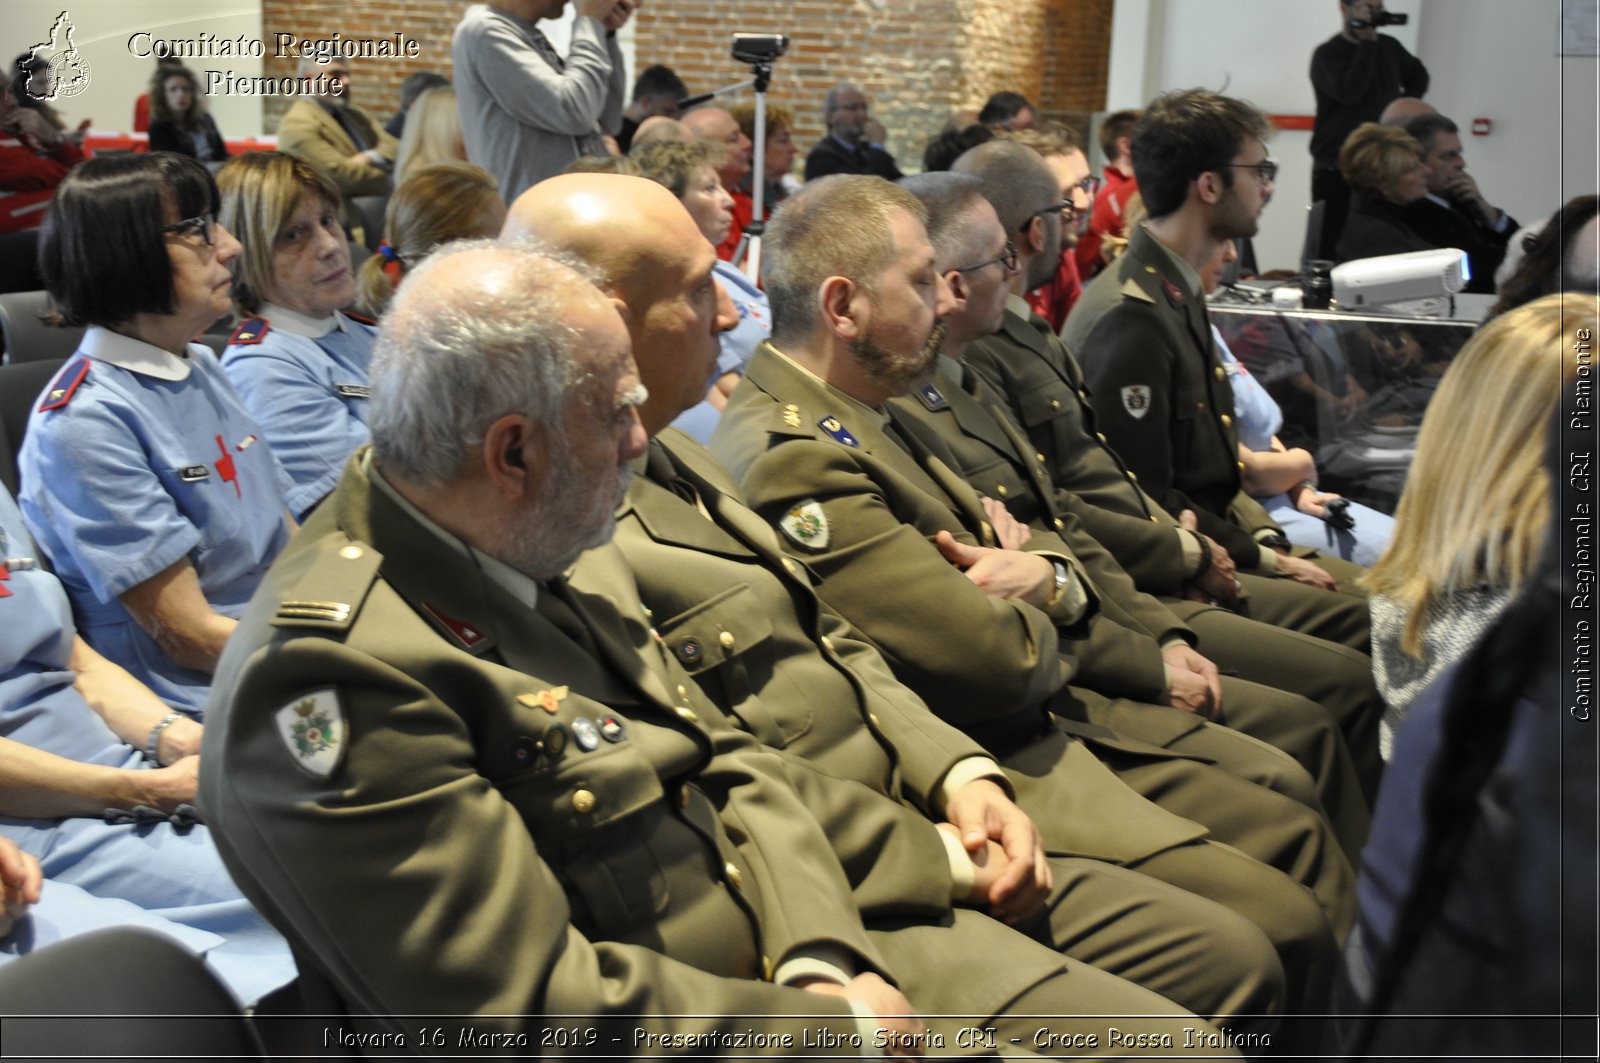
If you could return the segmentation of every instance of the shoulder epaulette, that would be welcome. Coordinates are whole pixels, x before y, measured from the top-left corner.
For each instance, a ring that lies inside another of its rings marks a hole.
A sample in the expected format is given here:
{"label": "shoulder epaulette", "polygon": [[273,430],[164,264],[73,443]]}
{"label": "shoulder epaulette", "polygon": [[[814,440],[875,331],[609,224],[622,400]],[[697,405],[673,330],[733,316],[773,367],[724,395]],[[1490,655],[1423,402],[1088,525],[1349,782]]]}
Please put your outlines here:
{"label": "shoulder epaulette", "polygon": [[340,313],[347,318],[371,327],[377,327],[377,320],[346,310],[341,310]]}
{"label": "shoulder epaulette", "polygon": [[230,336],[228,342],[228,346],[239,345],[251,345],[260,344],[271,329],[267,318],[256,316],[242,321]]}
{"label": "shoulder epaulette", "polygon": [[774,413],[770,430],[774,434],[785,436],[810,437],[815,434],[814,429],[808,422],[798,405],[790,403],[774,407]]}
{"label": "shoulder epaulette", "polygon": [[66,406],[89,372],[91,361],[88,357],[80,357],[69,362],[44,394],[44,400],[39,407],[39,412],[54,410]]}
{"label": "shoulder epaulette", "polygon": [[272,622],[276,627],[302,627],[328,632],[343,632],[351,626],[378,575],[383,556],[367,544],[335,536],[318,545],[313,556],[297,580],[284,589]]}

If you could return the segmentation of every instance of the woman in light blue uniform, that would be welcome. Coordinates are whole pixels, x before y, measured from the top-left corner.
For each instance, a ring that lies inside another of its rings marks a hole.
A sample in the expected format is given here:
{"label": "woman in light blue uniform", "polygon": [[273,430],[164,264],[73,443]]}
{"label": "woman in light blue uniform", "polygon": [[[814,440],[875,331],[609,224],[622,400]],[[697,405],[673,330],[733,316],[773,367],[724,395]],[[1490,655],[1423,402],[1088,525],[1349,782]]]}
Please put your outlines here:
{"label": "woman in light blue uniform", "polygon": [[[733,265],[718,258],[714,266],[716,281],[738,315],[732,328],[719,334],[719,356],[707,384],[706,398],[680,415],[671,424],[703,443],[708,443],[727,397],[737,383],[756,348],[771,335],[772,321],[767,296]],[[727,238],[733,219],[733,199],[722,187],[716,168],[719,145],[697,142],[667,142],[651,145],[633,157],[642,176],[660,183],[676,194],[714,249]]]}
{"label": "woman in light blue uniform", "polygon": [[[1327,552],[1367,568],[1381,556],[1394,532],[1394,518],[1352,501],[1345,512],[1356,522],[1351,529],[1339,528],[1323,519],[1325,502],[1342,497],[1315,489],[1316,466],[1310,453],[1303,449],[1287,450],[1277,436],[1283,425],[1282,409],[1236,358],[1218,329],[1212,325],[1213,338],[1233,392],[1244,490],[1258,500],[1292,543]],[[1238,257],[1233,242],[1222,243],[1200,277],[1208,295],[1218,290],[1225,267]]]}
{"label": "woman in light blue uniform", "polygon": [[[179,813],[194,800],[201,725],[178,714],[75,637],[68,600],[56,578],[37,566],[21,514],[8,492],[0,489],[0,659],[0,835],[39,859],[46,880],[39,903],[0,943],[0,963],[74,934],[109,925],[138,925],[167,935],[203,955],[244,1004],[292,980],[296,971],[286,943],[245,900],[227,873],[204,825],[178,826],[154,813]],[[111,823],[102,814],[108,809],[126,812],[142,804],[151,809],[140,821]]]}
{"label": "woman in light blue uniform", "polygon": [[354,300],[356,288],[346,237],[339,221],[340,197],[336,186],[306,163],[290,155],[272,152],[240,155],[218,172],[222,224],[237,235],[244,248],[235,265],[234,305],[245,319],[233,334],[223,360],[224,372],[264,430],[267,442],[294,482],[284,498],[295,519],[300,520],[335,487],[350,454],[367,441],[368,371],[377,330],[371,321],[342,312]]}
{"label": "woman in light blue uniform", "polygon": [[39,398],[19,456],[22,515],[68,592],[79,631],[92,647],[130,672],[169,704],[199,717],[217,658],[253,590],[294,529],[281,502],[288,480],[208,348],[188,341],[228,311],[232,283],[228,265],[240,246],[215,219],[217,192],[209,174],[195,161],[169,152],[93,159],[72,171],[52,202],[40,237],[40,265],[60,321],[88,327],[77,354]]}

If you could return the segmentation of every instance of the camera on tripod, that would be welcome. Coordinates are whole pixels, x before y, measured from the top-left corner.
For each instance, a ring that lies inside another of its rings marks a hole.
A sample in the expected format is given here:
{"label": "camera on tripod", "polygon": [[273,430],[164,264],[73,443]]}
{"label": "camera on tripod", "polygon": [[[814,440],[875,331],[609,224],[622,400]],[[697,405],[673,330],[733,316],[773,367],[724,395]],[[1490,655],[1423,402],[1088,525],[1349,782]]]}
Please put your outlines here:
{"label": "camera on tripod", "polygon": [[733,35],[732,56],[735,60],[748,64],[769,64],[786,53],[791,39],[786,35],[776,34],[757,34],[737,32]]}

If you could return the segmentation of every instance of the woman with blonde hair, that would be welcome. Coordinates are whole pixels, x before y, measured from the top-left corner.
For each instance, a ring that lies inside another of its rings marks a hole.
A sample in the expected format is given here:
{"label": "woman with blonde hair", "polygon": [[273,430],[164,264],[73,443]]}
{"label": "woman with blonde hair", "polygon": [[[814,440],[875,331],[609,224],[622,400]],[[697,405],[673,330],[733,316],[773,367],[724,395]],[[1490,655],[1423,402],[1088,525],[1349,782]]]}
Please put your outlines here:
{"label": "woman with blonde hair", "polygon": [[1573,336],[1581,329],[1600,332],[1600,298],[1557,293],[1516,309],[1489,323],[1468,342],[1445,374],[1421,424],[1416,453],[1396,515],[1396,530],[1388,548],[1365,579],[1372,592],[1372,652],[1376,682],[1387,706],[1380,728],[1380,751],[1388,758],[1396,731],[1413,701],[1441,669],[1467,652],[1516,593],[1536,563],[1551,516],[1552,483],[1544,464],[1548,425],[1559,400]]}
{"label": "woman with blonde hair", "polygon": [[234,266],[233,302],[244,320],[231,335],[222,368],[294,482],[283,498],[299,521],[334,487],[350,454],[370,437],[366,425],[369,364],[377,330],[371,321],[342,312],[354,299],[355,287],[348,242],[340,220],[341,192],[327,177],[303,160],[277,151],[237,156],[219,171],[220,221],[238,234],[244,249]]}
{"label": "woman with blonde hair", "polygon": [[447,84],[429,89],[419,94],[408,112],[396,156],[394,181],[397,187],[422,167],[444,162],[466,161],[466,155],[455,90]]}
{"label": "woman with blonde hair", "polygon": [[1433,244],[1412,229],[1405,218],[1405,207],[1427,196],[1421,146],[1403,130],[1370,122],[1360,126],[1349,135],[1339,153],[1339,169],[1346,182],[1358,195],[1358,204],[1350,214],[1338,242],[1336,256],[1339,262],[1433,248]]}
{"label": "woman with blonde hair", "polygon": [[386,207],[385,238],[374,255],[364,262],[357,277],[357,303],[373,316],[381,315],[406,271],[415,266],[437,246],[455,239],[497,236],[507,214],[495,178],[482,168],[466,162],[445,162],[419,168],[395,190]]}

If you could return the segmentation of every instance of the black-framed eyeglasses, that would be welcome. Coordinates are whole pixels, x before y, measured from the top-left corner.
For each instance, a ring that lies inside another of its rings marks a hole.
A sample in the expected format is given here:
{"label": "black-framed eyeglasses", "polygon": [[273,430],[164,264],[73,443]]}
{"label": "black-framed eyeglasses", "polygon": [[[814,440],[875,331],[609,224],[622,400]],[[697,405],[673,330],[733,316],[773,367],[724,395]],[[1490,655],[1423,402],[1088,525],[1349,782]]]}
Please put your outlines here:
{"label": "black-framed eyeglasses", "polygon": [[189,235],[199,235],[208,246],[214,246],[214,229],[216,222],[215,213],[208,212],[198,216],[181,220],[162,227],[160,231],[164,234]]}
{"label": "black-framed eyeglasses", "polygon": [[1224,164],[1224,168],[1240,168],[1254,170],[1263,181],[1269,183],[1274,181],[1280,169],[1280,164],[1275,160],[1270,158],[1257,163],[1245,164],[1230,163]]}
{"label": "black-framed eyeglasses", "polygon": [[956,268],[954,272],[965,273],[975,272],[994,264],[1001,264],[1007,272],[1015,272],[1018,268],[1019,263],[1018,250],[1014,243],[1008,240],[1001,255],[974,265]]}
{"label": "black-framed eyeglasses", "polygon": [[1102,183],[1101,177],[1090,175],[1080,180],[1068,189],[1068,197],[1075,190],[1084,192],[1092,200],[1096,197]]}
{"label": "black-framed eyeglasses", "polygon": [[1026,230],[1033,219],[1054,213],[1062,215],[1066,218],[1070,218],[1077,213],[1077,208],[1070,199],[1066,199],[1035,211],[1028,215],[1019,226],[1019,230]]}

